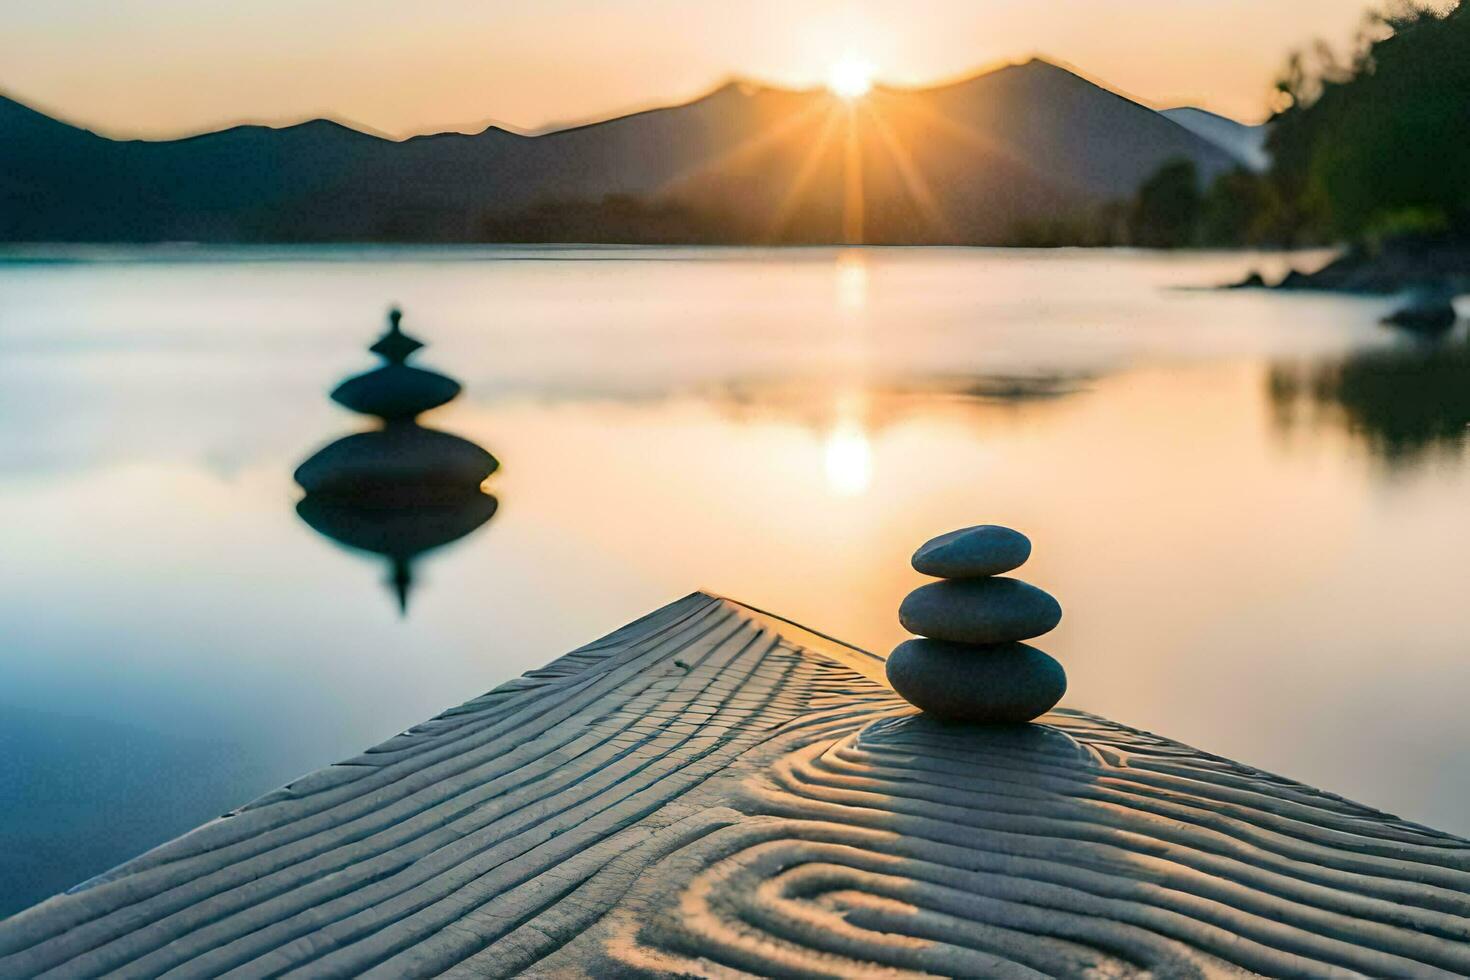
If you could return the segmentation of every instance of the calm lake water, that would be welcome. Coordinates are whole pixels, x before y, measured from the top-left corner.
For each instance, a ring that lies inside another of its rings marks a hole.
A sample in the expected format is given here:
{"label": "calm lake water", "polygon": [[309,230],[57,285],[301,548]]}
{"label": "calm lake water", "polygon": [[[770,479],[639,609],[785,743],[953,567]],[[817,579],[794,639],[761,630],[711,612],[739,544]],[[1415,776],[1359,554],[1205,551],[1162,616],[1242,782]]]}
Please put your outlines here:
{"label": "calm lake water", "polygon": [[[697,588],[729,595],[881,652],[901,640],[897,603],[918,581],[907,556],[931,534],[983,521],[1029,532],[1036,554],[1020,574],[1060,597],[1067,618],[1041,645],[1065,663],[1072,683],[1066,702],[1451,830],[1470,833],[1470,457],[1470,347],[1463,330],[1431,345],[1377,326],[1387,301],[1188,289],[1286,265],[1280,256],[933,250],[379,249],[177,250],[0,252],[0,914],[26,906],[308,771],[360,750]],[[479,442],[503,462],[489,482],[500,511],[476,532],[418,562],[407,617],[399,617],[383,560],[342,549],[297,518],[293,467],[327,441],[364,426],[326,398],[343,375],[366,369],[389,303],[403,304],[406,330],[431,344],[419,361],[461,379],[466,395],[424,421]]]}

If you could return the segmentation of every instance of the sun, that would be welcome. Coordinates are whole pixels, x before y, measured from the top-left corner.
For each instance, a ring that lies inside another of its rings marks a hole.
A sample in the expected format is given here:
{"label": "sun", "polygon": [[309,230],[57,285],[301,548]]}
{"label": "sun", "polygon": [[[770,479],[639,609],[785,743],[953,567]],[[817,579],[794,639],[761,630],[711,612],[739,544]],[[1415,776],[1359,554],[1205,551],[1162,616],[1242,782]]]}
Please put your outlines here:
{"label": "sun", "polygon": [[847,100],[855,100],[867,94],[873,86],[873,67],[870,63],[848,54],[829,68],[827,86],[836,95]]}

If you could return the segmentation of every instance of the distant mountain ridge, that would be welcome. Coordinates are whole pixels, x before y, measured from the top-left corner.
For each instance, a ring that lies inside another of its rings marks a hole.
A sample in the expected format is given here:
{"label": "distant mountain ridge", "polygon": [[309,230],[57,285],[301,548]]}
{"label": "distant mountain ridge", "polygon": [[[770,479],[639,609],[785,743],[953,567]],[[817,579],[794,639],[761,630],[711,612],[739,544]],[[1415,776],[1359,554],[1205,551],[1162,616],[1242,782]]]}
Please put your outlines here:
{"label": "distant mountain ridge", "polygon": [[851,105],[823,91],[793,91],[736,82],[690,102],[531,137],[492,126],[476,134],[444,133],[395,141],[322,119],[276,129],[251,124],[172,141],[110,140],[0,98],[0,241],[425,241],[526,240],[683,240],[743,242],[889,242],[1002,243],[1018,223],[1058,218],[1129,194],[1167,159],[1189,158],[1206,178],[1238,164],[1230,153],[1185,126],[1048,62],[1035,59],[943,86],[916,90],[878,89]]}
{"label": "distant mountain ridge", "polygon": [[1256,172],[1263,172],[1269,168],[1270,161],[1266,146],[1269,128],[1266,124],[1248,125],[1207,110],[1185,106],[1161,111],[1163,115],[1226,150],[1248,168]]}

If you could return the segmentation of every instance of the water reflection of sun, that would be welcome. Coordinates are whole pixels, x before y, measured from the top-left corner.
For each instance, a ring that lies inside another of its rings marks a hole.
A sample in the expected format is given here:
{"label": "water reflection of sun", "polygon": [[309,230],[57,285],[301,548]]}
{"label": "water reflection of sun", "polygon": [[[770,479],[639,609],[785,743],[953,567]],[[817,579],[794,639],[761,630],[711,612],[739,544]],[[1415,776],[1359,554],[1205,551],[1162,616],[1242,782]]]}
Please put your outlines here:
{"label": "water reflection of sun", "polygon": [[858,312],[866,306],[868,290],[868,271],[861,252],[857,250],[847,250],[839,254],[836,264],[835,275],[838,307],[847,312]]}
{"label": "water reflection of sun", "polygon": [[872,448],[867,434],[856,421],[842,421],[837,424],[826,437],[824,445],[825,472],[829,489],[835,494],[849,497],[862,495],[870,487],[873,474]]}
{"label": "water reflection of sun", "polygon": [[835,423],[824,439],[823,452],[826,480],[829,490],[837,496],[852,497],[863,495],[870,487],[873,477],[873,452],[869,436],[864,425],[866,414],[865,400],[860,392],[848,390],[838,398],[835,407]]}

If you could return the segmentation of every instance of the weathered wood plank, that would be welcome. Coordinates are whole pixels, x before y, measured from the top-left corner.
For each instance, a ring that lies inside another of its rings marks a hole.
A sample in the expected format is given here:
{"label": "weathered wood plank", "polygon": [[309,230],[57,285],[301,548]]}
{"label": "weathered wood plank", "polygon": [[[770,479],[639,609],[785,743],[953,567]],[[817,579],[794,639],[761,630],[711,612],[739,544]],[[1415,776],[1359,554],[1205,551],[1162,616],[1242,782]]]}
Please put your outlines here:
{"label": "weathered wood plank", "polygon": [[882,659],[733,602],[696,593],[347,761],[312,774],[0,925],[0,976],[230,976],[779,975],[1201,975],[1240,974],[1446,976],[1470,974],[1470,843],[1215,756],[1079,712],[1057,711],[1037,725],[1009,731],[944,726],[919,718],[882,683]]}

